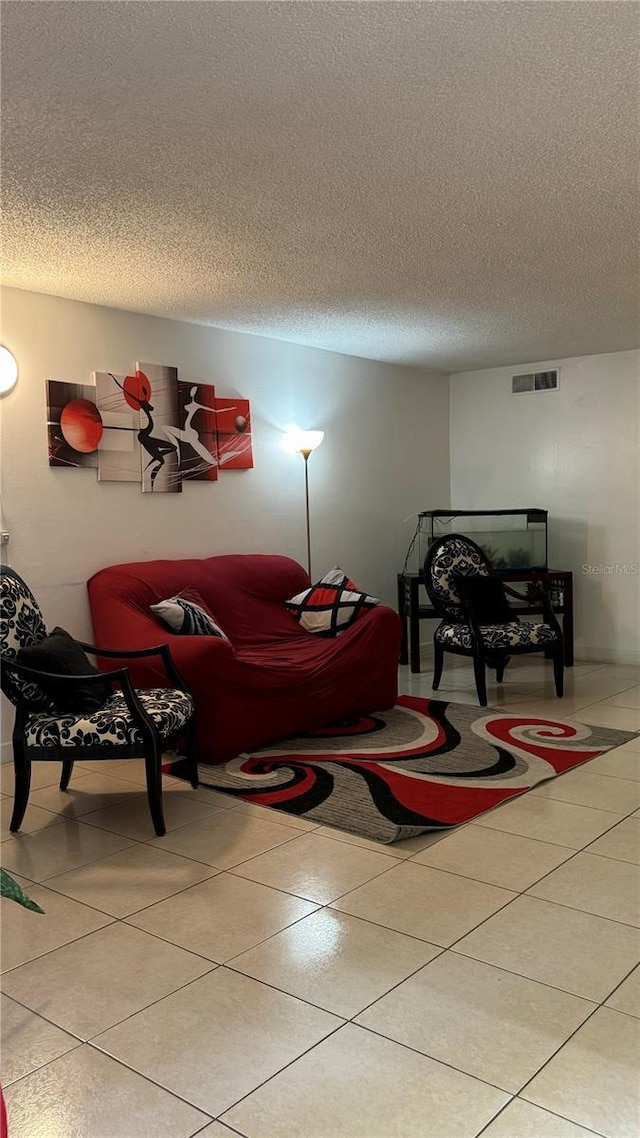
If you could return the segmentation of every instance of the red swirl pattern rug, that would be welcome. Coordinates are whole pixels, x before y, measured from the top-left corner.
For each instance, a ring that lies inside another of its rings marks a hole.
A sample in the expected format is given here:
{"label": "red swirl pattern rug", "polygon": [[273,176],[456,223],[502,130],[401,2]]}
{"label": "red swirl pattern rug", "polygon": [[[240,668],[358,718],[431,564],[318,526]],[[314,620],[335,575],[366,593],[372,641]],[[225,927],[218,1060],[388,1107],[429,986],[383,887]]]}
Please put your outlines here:
{"label": "red swirl pattern rug", "polygon": [[[626,742],[635,733],[599,727],[417,697],[402,696],[391,710],[339,723],[305,736],[289,739],[218,766],[200,765],[201,785],[259,804],[386,843],[416,835],[431,829],[445,829],[464,823],[504,801]],[[180,777],[183,772],[180,760],[164,767],[165,772]]]}

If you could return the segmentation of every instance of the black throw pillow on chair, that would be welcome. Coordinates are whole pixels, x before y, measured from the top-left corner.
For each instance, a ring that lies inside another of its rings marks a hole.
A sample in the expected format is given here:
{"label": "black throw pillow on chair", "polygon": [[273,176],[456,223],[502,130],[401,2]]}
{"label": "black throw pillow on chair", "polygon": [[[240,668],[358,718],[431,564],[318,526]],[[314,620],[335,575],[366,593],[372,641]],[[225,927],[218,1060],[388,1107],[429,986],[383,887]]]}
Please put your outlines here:
{"label": "black throw pillow on chair", "polygon": [[[60,627],[55,627],[51,633],[38,643],[20,649],[17,656],[17,663],[44,672],[54,672],[64,675],[98,675],[99,671],[90,661],[83,649],[70,634]],[[111,694],[111,685],[108,680],[101,684],[86,684],[78,683],[74,686],[43,678],[38,680],[38,685],[51,700],[57,713],[91,714],[101,708]]]}
{"label": "black throw pillow on chair", "polygon": [[474,574],[469,576],[457,575],[455,581],[456,587],[462,600],[469,602],[479,624],[483,625],[504,623],[517,619],[507,600],[502,581],[496,576]]}

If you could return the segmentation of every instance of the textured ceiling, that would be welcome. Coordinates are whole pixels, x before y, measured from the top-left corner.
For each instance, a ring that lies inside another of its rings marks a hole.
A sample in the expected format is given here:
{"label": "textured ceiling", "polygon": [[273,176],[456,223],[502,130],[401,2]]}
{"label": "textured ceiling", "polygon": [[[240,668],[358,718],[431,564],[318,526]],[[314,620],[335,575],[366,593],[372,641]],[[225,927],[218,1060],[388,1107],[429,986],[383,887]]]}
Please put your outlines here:
{"label": "textured ceiling", "polygon": [[4,283],[106,305],[257,333],[367,357],[451,371],[631,348],[638,344],[638,60],[640,8],[637,3],[492,0],[429,2],[193,2],[189,0],[3,2],[2,7],[2,143]]}

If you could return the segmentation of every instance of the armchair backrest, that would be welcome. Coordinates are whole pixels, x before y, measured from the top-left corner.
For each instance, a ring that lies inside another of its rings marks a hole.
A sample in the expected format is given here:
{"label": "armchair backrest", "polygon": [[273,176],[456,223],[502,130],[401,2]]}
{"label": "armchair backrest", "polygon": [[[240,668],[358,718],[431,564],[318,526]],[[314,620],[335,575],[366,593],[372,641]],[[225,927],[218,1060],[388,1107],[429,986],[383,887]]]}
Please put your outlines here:
{"label": "armchair backrest", "polygon": [[10,567],[2,565],[0,569],[0,651],[3,656],[15,659],[20,648],[30,646],[41,641],[46,635],[46,627],[38,604],[24,580]]}
{"label": "armchair backrest", "polygon": [[426,589],[433,606],[440,615],[453,622],[465,622],[465,608],[456,583],[456,576],[488,576],[490,572],[490,562],[483,550],[467,536],[453,533],[437,538],[430,546],[425,559],[424,568],[424,580]]}
{"label": "armchair backrest", "polygon": [[[5,662],[15,660],[20,649],[40,642],[46,635],[46,627],[38,604],[24,580],[9,566],[0,565],[0,654]],[[2,690],[14,705],[22,699],[30,703],[46,702],[46,698],[36,684],[20,678],[6,665],[2,670]]]}

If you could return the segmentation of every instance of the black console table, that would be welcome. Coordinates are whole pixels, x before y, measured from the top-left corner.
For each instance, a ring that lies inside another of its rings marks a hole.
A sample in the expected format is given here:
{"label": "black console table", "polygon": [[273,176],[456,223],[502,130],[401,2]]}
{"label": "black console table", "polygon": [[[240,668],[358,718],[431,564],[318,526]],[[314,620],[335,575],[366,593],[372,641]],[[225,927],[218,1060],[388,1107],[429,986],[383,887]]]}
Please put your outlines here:
{"label": "black console table", "polygon": [[[424,580],[422,573],[414,572],[398,573],[398,610],[402,623],[401,663],[406,664],[410,661],[412,673],[420,673],[420,640],[419,625],[421,619],[439,619],[438,615],[430,604],[420,604],[419,589]],[[542,583],[558,590],[562,598],[561,602],[552,601],[554,612],[562,618],[565,666],[572,666],[574,662],[573,605],[573,577],[570,571],[526,569],[509,569],[495,572],[503,581],[515,583]],[[541,602],[529,601],[524,594],[522,603],[509,600],[518,615],[543,613]]]}

